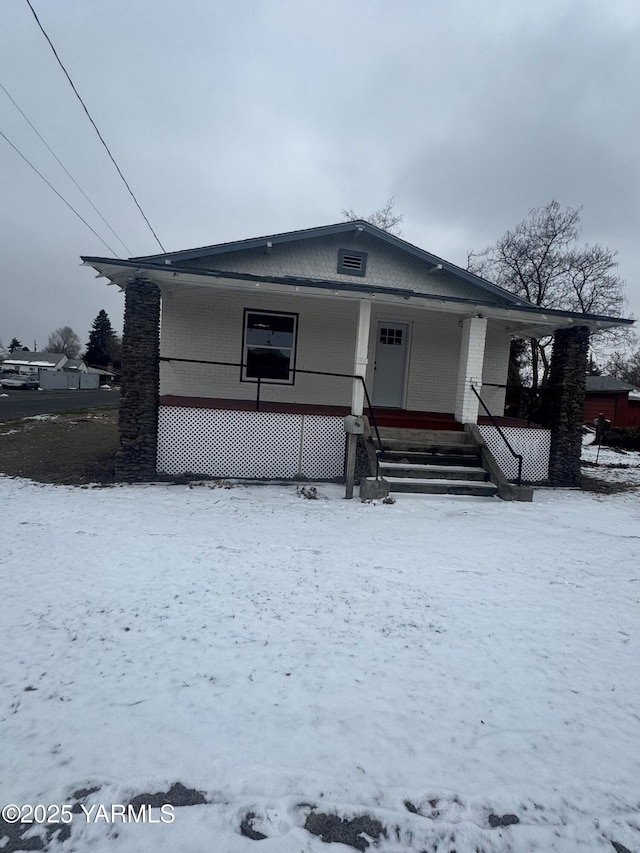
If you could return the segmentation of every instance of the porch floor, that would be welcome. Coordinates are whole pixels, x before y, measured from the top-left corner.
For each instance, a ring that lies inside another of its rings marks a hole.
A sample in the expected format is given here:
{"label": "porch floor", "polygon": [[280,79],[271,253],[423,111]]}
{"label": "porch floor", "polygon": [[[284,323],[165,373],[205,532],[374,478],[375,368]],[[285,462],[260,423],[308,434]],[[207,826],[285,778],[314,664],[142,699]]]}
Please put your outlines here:
{"label": "porch floor", "polygon": [[[463,425],[456,421],[453,413],[446,413],[378,407],[374,407],[374,413],[377,425],[383,427],[432,430],[463,431]],[[222,409],[232,411],[256,411],[256,401],[220,398],[187,397],[171,395],[162,395],[159,400],[160,406],[170,406],[215,409]],[[268,412],[334,416],[343,417],[350,413],[349,407],[315,404],[290,403],[266,401],[260,401],[259,411]],[[536,424],[529,424],[523,420],[506,417],[496,417],[495,421],[502,426],[536,427]],[[490,425],[492,421],[487,417],[479,417],[477,423]]]}

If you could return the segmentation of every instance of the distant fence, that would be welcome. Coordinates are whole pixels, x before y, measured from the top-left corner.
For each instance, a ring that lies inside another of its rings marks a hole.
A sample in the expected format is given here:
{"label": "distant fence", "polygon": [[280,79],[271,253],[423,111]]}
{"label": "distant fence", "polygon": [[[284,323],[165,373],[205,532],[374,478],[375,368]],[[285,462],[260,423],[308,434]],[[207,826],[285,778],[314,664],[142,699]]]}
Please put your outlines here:
{"label": "distant fence", "polygon": [[44,390],[95,390],[99,388],[99,374],[89,374],[77,372],[45,370],[40,370],[40,387]]}

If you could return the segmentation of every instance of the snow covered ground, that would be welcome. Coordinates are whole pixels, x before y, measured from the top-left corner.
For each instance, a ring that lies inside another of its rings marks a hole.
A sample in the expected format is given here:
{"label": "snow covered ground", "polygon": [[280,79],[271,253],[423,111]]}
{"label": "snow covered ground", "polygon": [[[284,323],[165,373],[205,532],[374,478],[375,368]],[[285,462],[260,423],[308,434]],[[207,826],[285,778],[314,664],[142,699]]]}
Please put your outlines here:
{"label": "snow covered ground", "polygon": [[583,462],[589,467],[583,467],[583,472],[586,476],[600,478],[612,483],[625,483],[640,486],[640,454],[623,450],[609,448],[603,445],[599,449],[597,445],[587,444],[582,451]]}
{"label": "snow covered ground", "polygon": [[[68,839],[35,824],[29,833],[47,839],[47,850],[104,853],[206,853],[344,851],[352,848],[323,841],[303,827],[310,813],[336,815],[346,821],[366,814],[385,829],[377,842],[358,835],[357,849],[389,851],[608,851],[640,851],[640,489],[609,495],[539,489],[531,505],[476,498],[399,496],[394,506],[344,501],[341,487],[319,486],[320,500],[306,500],[293,487],[127,486],[103,489],[47,486],[0,477],[0,580],[0,804],[81,804],[92,816],[74,812]],[[139,794],[166,792],[177,782],[202,793],[204,804],[174,807],[171,822],[162,822],[159,808],[147,813],[156,822],[111,822],[111,805],[128,804]],[[636,470],[599,467],[596,476],[639,476],[638,455],[625,454]],[[6,826],[0,829],[0,850],[24,849]]]}

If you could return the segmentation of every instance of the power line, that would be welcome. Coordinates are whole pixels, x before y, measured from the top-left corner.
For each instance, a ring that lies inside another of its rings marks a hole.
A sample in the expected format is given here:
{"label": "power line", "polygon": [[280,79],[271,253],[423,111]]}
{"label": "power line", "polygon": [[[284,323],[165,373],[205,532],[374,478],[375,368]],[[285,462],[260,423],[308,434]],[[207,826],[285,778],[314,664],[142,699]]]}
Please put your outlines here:
{"label": "power line", "polygon": [[14,150],[53,191],[64,203],[89,229],[103,244],[110,251],[112,255],[117,256],[117,254],[95,230],[61,194],[38,170],[20,150],[8,138],[0,129],[0,135]]}
{"label": "power line", "polygon": [[112,233],[121,244],[129,256],[133,255],[131,251],[111,226],[82,188],[74,178],[42,136],[34,125],[0,81],[0,87],[11,101],[61,167],[64,171]]}
{"label": "power line", "polygon": [[167,252],[166,251],[155,232],[132,190],[125,178],[110,150],[100,132],[88,109],[76,88],[50,39],[39,20],[30,0],[26,1],[40,29],[50,46],[59,64],[76,96],[80,102],[87,116],[94,128],[101,142],[108,154],[119,175],[124,183],[155,239],[163,252]]}

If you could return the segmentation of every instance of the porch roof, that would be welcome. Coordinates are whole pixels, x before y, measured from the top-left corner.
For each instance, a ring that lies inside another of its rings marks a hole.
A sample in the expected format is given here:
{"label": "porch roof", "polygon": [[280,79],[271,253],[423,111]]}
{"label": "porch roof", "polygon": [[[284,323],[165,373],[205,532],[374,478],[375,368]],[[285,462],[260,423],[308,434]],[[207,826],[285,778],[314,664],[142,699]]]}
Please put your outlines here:
{"label": "porch roof", "polygon": [[278,276],[184,267],[154,259],[162,256],[152,256],[148,259],[113,259],[82,255],[83,263],[94,268],[100,277],[104,277],[123,289],[137,278],[152,281],[166,292],[178,288],[210,288],[243,291],[259,289],[263,292],[292,294],[329,298],[368,299],[381,303],[396,304],[467,316],[474,314],[501,321],[512,334],[539,337],[550,334],[557,329],[578,326],[587,326],[593,332],[624,325],[631,325],[634,321],[629,319],[541,308],[509,294],[510,301],[495,299],[486,288],[475,298],[426,293],[410,289],[367,284],[361,281],[348,281],[292,276]]}

